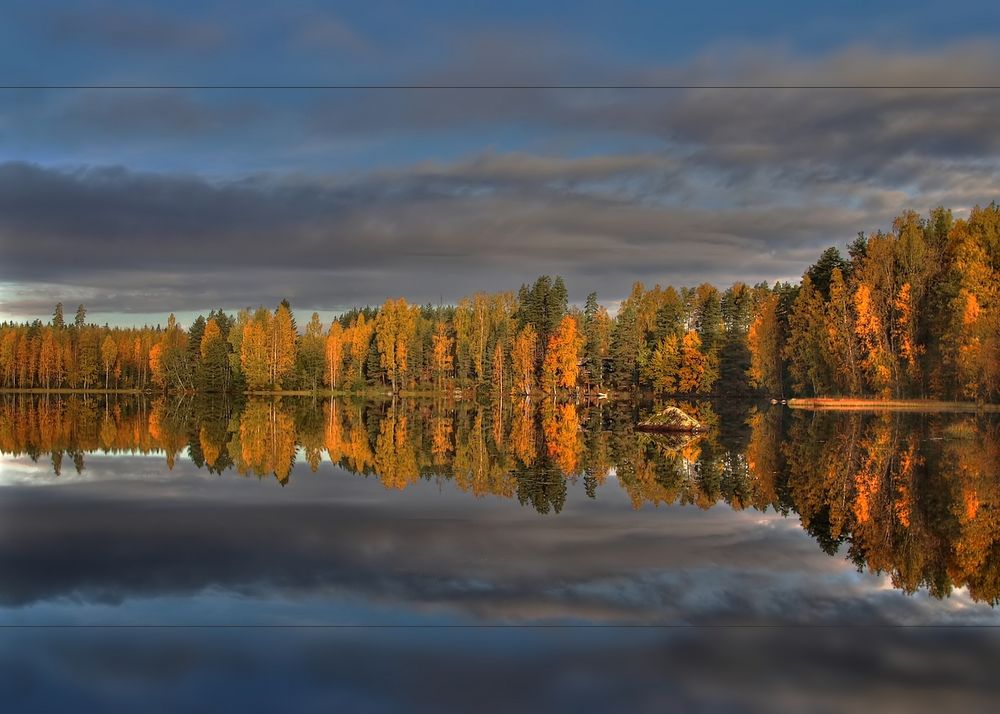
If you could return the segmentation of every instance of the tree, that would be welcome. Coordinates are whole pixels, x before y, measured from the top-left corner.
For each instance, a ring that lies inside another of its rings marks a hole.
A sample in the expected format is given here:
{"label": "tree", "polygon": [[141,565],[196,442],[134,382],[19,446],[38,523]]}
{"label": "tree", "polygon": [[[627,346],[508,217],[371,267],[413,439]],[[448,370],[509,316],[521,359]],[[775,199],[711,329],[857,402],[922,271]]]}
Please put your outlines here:
{"label": "tree", "polygon": [[588,295],[585,305],[583,317],[583,335],[584,339],[583,360],[584,375],[588,386],[595,384],[600,388],[603,383],[604,375],[604,361],[609,352],[612,322],[607,310],[597,302],[597,294],[592,292]]}
{"label": "tree", "polygon": [[826,310],[822,295],[815,289],[809,276],[805,275],[799,292],[793,303],[789,318],[783,355],[788,361],[789,372],[796,390],[813,394],[828,393],[833,383],[827,344],[827,329]]}
{"label": "tree", "polygon": [[207,392],[227,392],[230,386],[230,367],[228,351],[228,344],[224,338],[218,322],[214,317],[206,322],[199,345],[199,353],[200,359],[196,368],[196,385],[199,390]]}
{"label": "tree", "polygon": [[77,329],[82,328],[86,323],[86,310],[83,304],[79,304],[75,314],[74,324]]}
{"label": "tree", "polygon": [[454,339],[449,336],[445,321],[437,321],[433,337],[432,362],[436,388],[441,389],[446,378],[450,375],[454,363],[453,350]]}
{"label": "tree", "polygon": [[187,352],[187,334],[177,325],[175,316],[171,313],[168,318],[167,326],[161,335],[158,343],[151,348],[149,360],[151,372],[155,382],[165,390],[173,387],[181,391],[186,391],[194,388],[190,361]]}
{"label": "tree", "polygon": [[335,390],[339,388],[340,372],[343,365],[345,353],[346,334],[340,322],[334,320],[328,331],[325,343],[325,383]]}
{"label": "tree", "polygon": [[477,293],[470,298],[462,298],[456,308],[454,318],[456,334],[456,343],[462,369],[461,378],[471,375],[475,382],[484,382],[487,373],[486,358],[491,326],[490,321],[490,297],[484,293]]}
{"label": "tree", "polygon": [[691,330],[684,335],[681,346],[681,364],[677,374],[677,388],[680,393],[705,393],[710,392],[718,376],[718,359],[712,354],[705,354],[701,348],[701,340],[697,331]]}
{"label": "tree", "polygon": [[873,299],[871,287],[863,282],[858,286],[854,296],[854,307],[856,315],[855,332],[860,341],[862,350],[862,362],[868,377],[868,382],[877,393],[887,398],[892,395],[894,379],[893,359],[886,340],[881,317]]}
{"label": "tree", "polygon": [[847,394],[860,394],[862,382],[858,361],[858,349],[849,286],[845,283],[842,271],[838,268],[833,268],[829,288],[829,302],[826,308],[826,334],[829,354],[833,369],[834,380],[840,391]]}
{"label": "tree", "polygon": [[830,286],[834,269],[842,272],[849,270],[849,263],[842,256],[836,247],[828,247],[821,255],[817,262],[808,269],[806,273],[815,289],[820,293],[824,300],[830,299]]}
{"label": "tree", "polygon": [[674,393],[678,391],[678,375],[681,364],[680,341],[675,334],[666,334],[659,342],[654,350],[648,369],[648,378],[654,391],[662,393]]}
{"label": "tree", "polygon": [[118,349],[117,344],[113,337],[109,334],[105,338],[101,345],[101,362],[104,368],[105,374],[105,388],[110,388],[110,378],[109,380],[110,371],[114,364],[117,357]]}
{"label": "tree", "polygon": [[318,314],[313,312],[299,344],[298,355],[298,364],[301,377],[305,385],[315,392],[324,376],[327,338],[323,334],[323,327]]}
{"label": "tree", "polygon": [[953,295],[944,294],[945,346],[943,352],[944,361],[954,372],[955,390],[963,397],[982,401],[996,397],[1000,391],[1000,277],[1000,207],[992,203],[987,209],[974,208],[967,221],[956,221],[950,232],[953,260],[949,282],[953,284]]}
{"label": "tree", "polygon": [[196,370],[199,361],[201,357],[201,348],[202,338],[205,330],[206,320],[204,316],[199,315],[194,321],[188,331],[188,342],[187,346],[189,363],[192,371]]}
{"label": "tree", "polygon": [[59,301],[55,306],[53,314],[52,326],[59,331],[65,327],[63,311],[63,304]]}
{"label": "tree", "polygon": [[379,312],[375,325],[375,336],[379,354],[379,363],[388,375],[393,393],[398,392],[400,376],[406,371],[409,345],[415,329],[416,310],[406,303],[404,298],[394,300],[390,299],[385,302]]}
{"label": "tree", "polygon": [[721,313],[724,330],[718,351],[720,388],[727,394],[736,394],[745,393],[749,386],[747,375],[751,359],[747,338],[752,316],[753,291],[745,283],[736,282],[723,293],[721,301]]}
{"label": "tree", "polygon": [[369,353],[375,324],[366,320],[364,312],[357,315],[350,329],[350,337],[349,341],[352,361],[354,362],[358,380],[363,379],[365,366]]}
{"label": "tree", "polygon": [[641,282],[636,282],[629,297],[621,303],[611,334],[610,348],[611,364],[611,377],[614,385],[621,389],[631,388],[637,383],[640,347],[645,338],[638,321],[639,308],[645,288]]}
{"label": "tree", "polygon": [[563,279],[561,276],[556,276],[551,289],[546,299],[546,314],[548,333],[551,334],[561,323],[568,307],[568,292]]}
{"label": "tree", "polygon": [[244,325],[240,348],[240,358],[242,370],[246,378],[248,387],[252,390],[260,390],[272,384],[269,353],[269,335],[272,331],[272,317],[270,312],[261,307],[254,314]]}
{"label": "tree", "polygon": [[55,329],[46,329],[43,335],[39,358],[39,369],[42,385],[47,389],[60,384],[62,376],[63,353],[58,342]]}
{"label": "tree", "polygon": [[288,302],[284,299],[275,311],[267,337],[269,384],[279,390],[282,386],[282,381],[293,371],[296,361],[296,348],[297,338],[295,322]]}
{"label": "tree", "polygon": [[520,329],[530,323],[544,344],[559,324],[568,307],[568,292],[561,276],[557,276],[554,281],[546,274],[536,279],[532,287],[522,286],[518,295],[517,323]]}
{"label": "tree", "polygon": [[570,389],[576,386],[579,370],[580,353],[583,346],[583,339],[578,330],[576,319],[570,315],[565,315],[549,339],[542,368],[541,387],[545,391],[553,395],[558,388]]}
{"label": "tree", "polygon": [[695,292],[695,325],[702,348],[706,353],[716,351],[718,347],[723,331],[723,323],[721,297],[717,288],[706,283],[699,286]]}
{"label": "tree", "polygon": [[77,367],[80,383],[85,390],[93,387],[99,374],[100,352],[97,333],[93,328],[87,328],[82,331],[79,338],[79,356],[77,362]]}

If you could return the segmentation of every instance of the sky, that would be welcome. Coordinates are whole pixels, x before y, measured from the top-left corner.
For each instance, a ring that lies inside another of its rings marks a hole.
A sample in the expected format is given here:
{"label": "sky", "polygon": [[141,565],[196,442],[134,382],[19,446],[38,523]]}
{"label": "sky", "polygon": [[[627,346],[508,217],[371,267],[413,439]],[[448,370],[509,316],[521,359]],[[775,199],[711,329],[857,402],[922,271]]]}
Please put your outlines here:
{"label": "sky", "polygon": [[899,212],[945,206],[960,216],[1000,197],[1000,90],[991,90],[1000,61],[1000,6],[990,2],[908,3],[699,3],[585,2],[421,3],[23,2],[13,1],[0,28],[0,229],[0,319],[49,318],[54,303],[86,304],[92,320],[114,324],[157,323],[173,310],[185,323],[196,313],[290,300],[295,311],[324,315],[398,295],[414,302],[448,303],[477,290],[512,290],[542,274],[564,275],[574,303],[593,291],[612,308],[635,282],[687,285],[796,280],[827,245],[845,246],[858,232],[888,229]]}

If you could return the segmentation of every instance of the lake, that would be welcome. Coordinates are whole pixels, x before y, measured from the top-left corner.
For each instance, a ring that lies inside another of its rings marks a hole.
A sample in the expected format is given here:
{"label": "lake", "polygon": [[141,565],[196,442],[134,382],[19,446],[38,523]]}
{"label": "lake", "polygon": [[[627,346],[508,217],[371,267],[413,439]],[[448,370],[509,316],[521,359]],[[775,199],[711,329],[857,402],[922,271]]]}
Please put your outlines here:
{"label": "lake", "polygon": [[987,662],[1000,661],[1000,611],[1000,418],[996,415],[808,411],[734,401],[675,402],[709,427],[696,437],[643,434],[633,426],[658,405],[509,402],[495,404],[439,399],[253,399],[240,403],[202,398],[5,395],[0,399],[0,681],[0,697],[27,708],[272,711],[294,690],[307,708],[370,711],[450,707],[496,712],[530,704],[539,709],[661,711],[668,703],[689,710],[799,711],[884,706],[887,711],[915,711],[956,703],[978,710],[999,693]]}

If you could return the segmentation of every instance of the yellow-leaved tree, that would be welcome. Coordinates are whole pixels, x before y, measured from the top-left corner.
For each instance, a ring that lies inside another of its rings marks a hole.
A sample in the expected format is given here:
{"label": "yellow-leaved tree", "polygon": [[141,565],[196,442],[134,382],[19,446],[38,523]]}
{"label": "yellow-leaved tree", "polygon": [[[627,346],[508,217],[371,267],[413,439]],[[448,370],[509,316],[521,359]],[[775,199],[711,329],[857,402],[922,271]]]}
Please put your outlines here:
{"label": "yellow-leaved tree", "polygon": [[380,358],[380,365],[385,369],[394,393],[399,390],[402,377],[406,371],[408,364],[409,345],[415,336],[417,307],[408,305],[404,298],[386,300],[379,312],[375,322],[375,336]]}
{"label": "yellow-leaved tree", "polygon": [[579,370],[579,366],[584,340],[578,329],[576,319],[571,315],[565,315],[549,339],[542,367],[541,387],[546,393],[554,394],[558,388],[570,389],[576,386]]}

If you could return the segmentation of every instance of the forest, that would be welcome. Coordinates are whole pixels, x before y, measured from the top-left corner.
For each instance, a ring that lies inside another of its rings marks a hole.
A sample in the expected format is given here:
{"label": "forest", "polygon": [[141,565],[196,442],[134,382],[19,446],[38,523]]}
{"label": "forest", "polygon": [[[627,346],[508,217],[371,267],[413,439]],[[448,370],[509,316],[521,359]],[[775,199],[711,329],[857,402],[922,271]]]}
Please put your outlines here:
{"label": "forest", "polygon": [[515,292],[477,293],[448,306],[414,305],[399,297],[379,306],[350,309],[326,326],[315,313],[300,327],[289,302],[228,314],[220,309],[199,317],[185,330],[171,314],[164,325],[122,328],[89,324],[83,304],[69,322],[57,303],[50,322],[0,324],[0,386],[5,389],[131,390],[185,393],[423,391],[467,390],[494,395],[593,395],[598,393],[675,395],[856,396],[996,401],[1000,385],[1000,208],[995,202],[960,219],[941,207],[924,217],[910,211],[894,219],[891,231],[858,235],[847,247],[846,258],[835,246],[824,251],[796,284],[736,283],[723,290],[709,284],[686,287],[635,284],[612,316],[592,292],[582,307],[569,304],[567,287],[561,277],[542,276]]}

